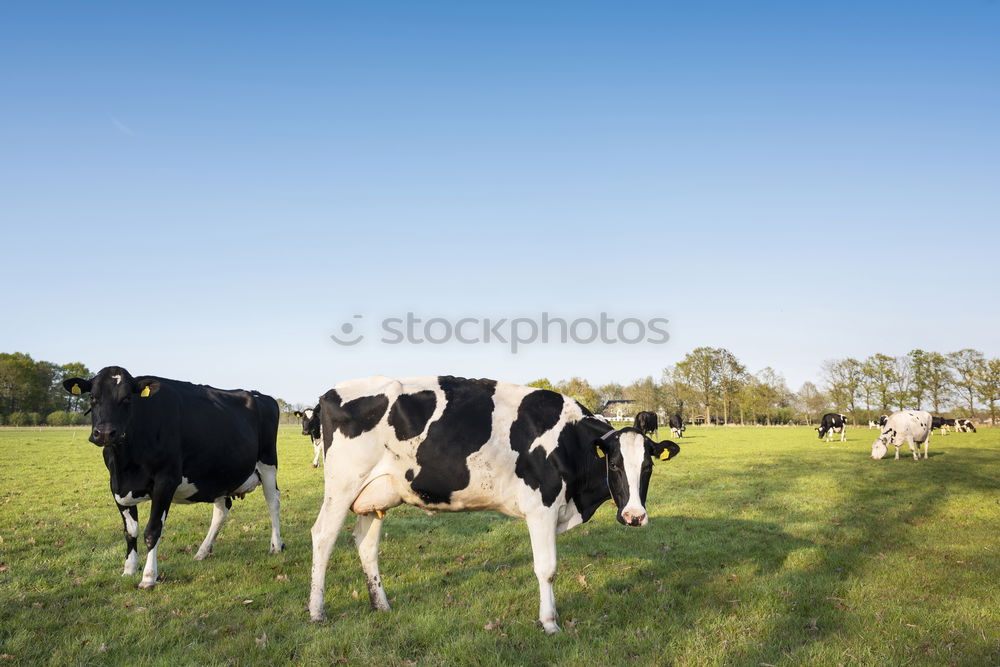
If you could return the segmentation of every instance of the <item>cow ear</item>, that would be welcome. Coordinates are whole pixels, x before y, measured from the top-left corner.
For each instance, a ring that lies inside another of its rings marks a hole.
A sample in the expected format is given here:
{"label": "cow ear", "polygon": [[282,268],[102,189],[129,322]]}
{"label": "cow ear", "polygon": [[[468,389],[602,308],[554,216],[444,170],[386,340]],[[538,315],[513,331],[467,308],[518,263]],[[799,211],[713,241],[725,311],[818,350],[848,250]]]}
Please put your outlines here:
{"label": "cow ear", "polygon": [[161,386],[159,381],[147,379],[148,380],[142,380],[136,381],[136,393],[138,393],[140,397],[147,398],[158,392]]}
{"label": "cow ear", "polygon": [[602,448],[602,440],[597,440],[594,444],[595,452],[598,458],[605,458],[605,453]]}
{"label": "cow ear", "polygon": [[65,390],[74,395],[80,395],[90,392],[92,387],[91,381],[79,378],[71,378],[66,380],[62,383]]}
{"label": "cow ear", "polygon": [[303,417],[303,413],[297,410],[293,412],[293,416],[297,418],[301,418]]}
{"label": "cow ear", "polygon": [[651,452],[653,456],[657,456],[660,460],[665,461],[672,459],[679,454],[680,449],[677,444],[668,440],[657,443],[654,443]]}

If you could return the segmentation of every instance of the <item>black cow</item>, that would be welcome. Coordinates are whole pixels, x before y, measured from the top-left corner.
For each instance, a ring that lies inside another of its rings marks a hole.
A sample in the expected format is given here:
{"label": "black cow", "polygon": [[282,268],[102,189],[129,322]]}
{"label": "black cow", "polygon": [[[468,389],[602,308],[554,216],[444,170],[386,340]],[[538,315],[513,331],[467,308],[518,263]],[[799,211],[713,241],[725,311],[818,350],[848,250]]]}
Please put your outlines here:
{"label": "black cow", "polygon": [[151,501],[150,516],[143,534],[148,554],[139,588],[151,588],[157,584],[157,548],[171,503],[214,502],[212,524],[194,559],[201,560],[208,556],[235,497],[241,497],[261,485],[272,522],[270,551],[275,554],[283,549],[279,527],[279,492],[276,482],[277,461],[276,444],[279,410],[275,399],[254,391],[234,390],[230,391],[153,376],[132,377],[124,368],[114,366],[102,369],[93,379],[70,378],[62,386],[73,395],[91,393],[92,431],[89,441],[103,448],[104,461],[110,473],[111,491],[124,522],[126,557],[123,575],[135,575],[139,564],[137,549],[139,502]]}
{"label": "black cow", "polygon": [[828,413],[823,415],[820,426],[816,429],[818,432],[818,437],[822,439],[826,436],[828,442],[832,440],[833,433],[836,432],[841,435],[841,442],[846,441],[846,426],[847,416],[837,413]]}
{"label": "black cow", "polygon": [[945,418],[937,416],[932,416],[932,423],[931,430],[937,429],[941,430],[942,435],[948,435],[948,428],[957,429],[956,419]]}
{"label": "black cow", "polygon": [[686,430],[683,420],[680,414],[669,415],[668,422],[671,433],[674,437],[681,438],[683,437],[683,431]]}
{"label": "black cow", "polygon": [[634,420],[634,428],[644,435],[651,434],[655,437],[658,430],[658,419],[655,413],[648,411],[639,411]]}
{"label": "black cow", "polygon": [[373,610],[390,610],[378,568],[378,548],[385,511],[402,503],[437,511],[489,510],[526,520],[540,593],[539,618],[547,634],[559,631],[552,583],[556,572],[556,535],[589,520],[601,504],[613,498],[617,520],[625,526],[643,526],[649,522],[645,502],[654,461],[672,459],[680,450],[672,441],[653,442],[631,427],[616,430],[596,418],[575,400],[551,391],[481,379],[476,380],[448,376],[396,379],[379,376],[340,383],[321,398],[325,490],[323,505],[312,529],[313,559],[309,609],[312,620],[323,620],[325,572],[334,544],[348,511],[358,514],[354,534]]}
{"label": "black cow", "polygon": [[294,416],[301,419],[302,427],[302,435],[310,436],[314,451],[314,457],[312,463],[313,468],[318,467],[322,454],[322,440],[320,431],[319,404],[313,408],[308,408],[303,411],[294,411]]}

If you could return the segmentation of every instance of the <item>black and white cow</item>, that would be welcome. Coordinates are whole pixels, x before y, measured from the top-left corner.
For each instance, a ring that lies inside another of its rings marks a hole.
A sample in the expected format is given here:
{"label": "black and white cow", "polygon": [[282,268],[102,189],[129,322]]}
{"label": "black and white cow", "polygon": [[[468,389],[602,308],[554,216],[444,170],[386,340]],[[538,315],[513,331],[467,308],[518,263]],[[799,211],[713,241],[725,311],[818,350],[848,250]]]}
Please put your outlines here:
{"label": "black and white cow", "polygon": [[945,418],[937,416],[932,416],[932,430],[936,429],[940,429],[942,435],[947,435],[949,428],[957,429],[956,419]]}
{"label": "black and white cow", "polygon": [[634,428],[644,435],[651,434],[655,438],[658,430],[658,419],[656,414],[649,411],[639,411],[634,418]]}
{"label": "black and white cow", "polygon": [[683,420],[680,414],[674,414],[669,416],[668,420],[671,433],[675,438],[683,438],[683,431],[686,430]]}
{"label": "black and white cow", "polygon": [[242,497],[258,486],[262,486],[272,525],[270,549],[273,554],[283,550],[279,527],[279,492],[276,481],[277,462],[276,443],[279,412],[275,399],[255,391],[225,390],[152,376],[133,377],[123,368],[114,366],[102,369],[93,379],[70,378],[62,384],[70,394],[91,394],[92,431],[89,440],[103,449],[103,458],[110,473],[111,491],[124,523],[126,554],[123,576],[136,574],[140,562],[137,550],[139,502],[151,501],[150,516],[143,534],[148,553],[139,588],[151,588],[157,584],[157,548],[171,503],[214,502],[211,526],[194,559],[201,560],[208,556],[235,497]]}
{"label": "black and white cow", "polygon": [[645,501],[654,459],[669,460],[680,451],[673,441],[653,442],[631,426],[617,430],[595,418],[577,402],[556,392],[486,380],[444,376],[402,379],[375,377],[340,383],[319,400],[326,462],[324,502],[312,530],[313,558],[309,612],[313,621],[323,620],[325,573],[334,544],[348,510],[358,514],[354,534],[373,609],[390,610],[378,569],[378,549],[383,518],[388,509],[404,503],[429,510],[455,511],[492,510],[526,520],[540,592],[539,618],[547,634],[559,631],[552,583],[556,568],[556,535],[590,519],[601,504],[612,498],[617,506],[617,520],[625,526],[643,526],[649,522]]}
{"label": "black and white cow", "polygon": [[837,413],[828,413],[823,415],[820,426],[816,429],[818,432],[818,436],[821,440],[825,437],[828,442],[833,441],[833,433],[839,433],[841,437],[840,442],[846,441],[846,424],[847,418],[845,415]]}
{"label": "black and white cow", "polygon": [[895,459],[899,460],[899,448],[904,442],[908,443],[915,460],[919,460],[919,448],[922,443],[924,447],[924,459],[928,458],[929,441],[931,433],[933,420],[929,412],[923,411],[897,411],[889,416],[880,436],[872,444],[872,458],[877,460],[883,458],[887,452],[887,447],[891,444],[895,446]]}
{"label": "black and white cow", "polygon": [[294,416],[301,419],[302,427],[302,434],[310,437],[313,446],[314,454],[312,465],[314,468],[318,467],[323,451],[321,433],[320,435],[319,404],[316,407],[294,412]]}
{"label": "black and white cow", "polygon": [[956,420],[956,430],[964,433],[970,431],[976,433],[976,428],[972,421],[968,419],[961,418]]}

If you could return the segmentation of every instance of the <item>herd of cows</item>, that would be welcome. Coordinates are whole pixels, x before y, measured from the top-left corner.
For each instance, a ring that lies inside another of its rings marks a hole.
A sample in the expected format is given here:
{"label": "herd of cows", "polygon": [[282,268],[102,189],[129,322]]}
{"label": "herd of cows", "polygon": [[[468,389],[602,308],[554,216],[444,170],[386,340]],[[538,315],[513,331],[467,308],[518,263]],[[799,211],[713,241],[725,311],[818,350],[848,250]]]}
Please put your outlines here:
{"label": "herd of cows", "polygon": [[[337,536],[348,513],[357,514],[354,535],[373,610],[390,609],[377,563],[382,525],[388,510],[404,503],[430,511],[492,510],[526,521],[539,588],[539,621],[548,635],[559,631],[552,583],[556,572],[556,536],[590,519],[601,504],[612,499],[621,525],[647,526],[646,497],[654,462],[671,460],[680,448],[671,440],[656,441],[657,414],[640,411],[631,427],[616,428],[571,398],[552,391],[488,380],[446,376],[397,379],[378,376],[340,383],[325,393],[314,408],[295,413],[314,446],[313,467],[324,461],[324,498],[312,530],[312,565],[308,611],[314,622],[324,619],[325,572]],[[276,445],[279,413],[275,399],[255,391],[226,390],[153,376],[134,377],[123,368],[112,365],[90,379],[70,378],[62,384],[70,394],[91,396],[91,442],[102,448],[116,507],[122,517],[126,546],[124,576],[139,572],[137,504],[149,501],[152,509],[142,537],[148,552],[139,587],[152,588],[158,581],[157,550],[172,503],[208,502],[215,505],[209,530],[194,558],[208,557],[233,501],[261,485],[271,520],[270,553],[285,549],[280,535]],[[900,411],[879,420],[880,436],[872,445],[872,458],[881,459],[891,445],[909,444],[915,459],[922,443],[925,459],[931,429],[975,430],[968,420],[942,420],[922,411]],[[846,416],[830,412],[820,420],[819,437],[845,436]],[[668,425],[674,438],[682,438],[685,427],[680,415],[670,415]]]}

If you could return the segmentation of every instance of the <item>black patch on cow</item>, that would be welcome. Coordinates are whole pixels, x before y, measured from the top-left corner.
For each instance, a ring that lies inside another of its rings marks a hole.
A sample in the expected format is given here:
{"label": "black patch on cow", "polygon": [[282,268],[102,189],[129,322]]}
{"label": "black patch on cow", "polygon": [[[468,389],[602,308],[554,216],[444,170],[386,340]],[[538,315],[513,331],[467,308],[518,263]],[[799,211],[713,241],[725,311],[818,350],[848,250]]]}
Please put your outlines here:
{"label": "black patch on cow", "polygon": [[551,457],[543,447],[537,447],[533,450],[529,451],[533,442],[540,436],[554,427],[558,422],[564,406],[564,399],[562,395],[548,390],[538,390],[525,396],[518,408],[517,416],[511,427],[510,436],[511,448],[518,453],[514,474],[532,488],[541,492],[543,503],[550,507],[557,499],[563,483],[559,470],[555,450]]}
{"label": "black patch on cow", "polygon": [[363,396],[341,404],[341,398],[335,390],[330,390],[321,398],[320,406],[326,405],[320,411],[321,421],[324,427],[324,453],[332,443],[332,433],[338,430],[348,438],[355,438],[372,429],[378,424],[388,408],[389,398],[384,394]]}
{"label": "black patch on cow", "polygon": [[417,449],[416,460],[420,467],[420,471],[411,482],[411,488],[426,504],[448,504],[453,492],[466,488],[470,481],[470,472],[466,462],[468,456],[479,450],[488,440],[492,431],[493,397],[496,387],[496,381],[484,379],[469,379],[443,376],[438,378],[439,385],[445,394],[445,405],[441,416],[429,426],[426,437]]}
{"label": "black patch on cow", "polygon": [[429,389],[412,394],[404,394],[399,396],[394,403],[390,411],[388,422],[394,428],[397,439],[401,441],[413,438],[421,434],[436,408],[436,397],[434,392]]}
{"label": "black patch on cow", "polygon": [[411,482],[414,478],[414,473],[413,469],[407,469],[404,475],[405,479],[409,482]]}

